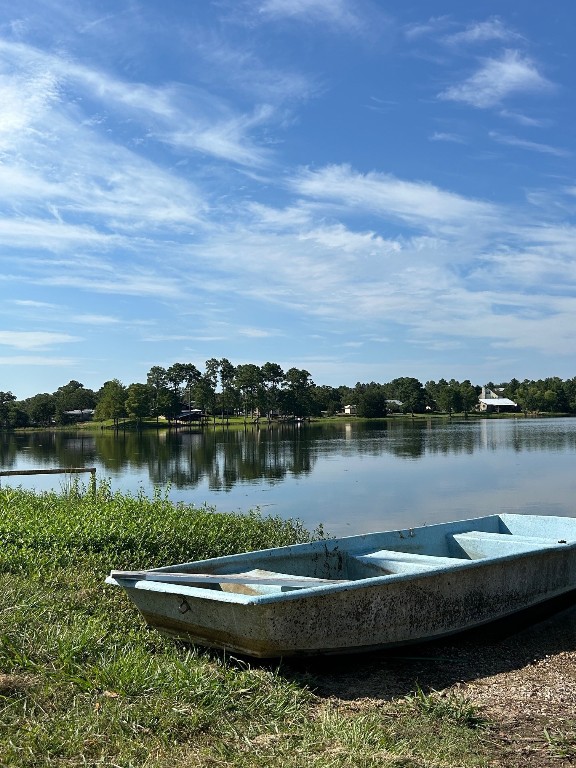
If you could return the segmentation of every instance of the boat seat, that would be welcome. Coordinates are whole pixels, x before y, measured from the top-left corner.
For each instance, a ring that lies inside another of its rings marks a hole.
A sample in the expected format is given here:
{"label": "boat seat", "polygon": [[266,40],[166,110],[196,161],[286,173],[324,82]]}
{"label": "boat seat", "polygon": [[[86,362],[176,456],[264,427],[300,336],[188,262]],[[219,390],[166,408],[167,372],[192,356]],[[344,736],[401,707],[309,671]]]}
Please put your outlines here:
{"label": "boat seat", "polygon": [[[439,568],[443,568],[456,565],[460,561],[456,558],[395,551],[396,550],[381,550],[360,555],[354,555],[353,560],[365,570],[362,577],[368,577],[371,572],[375,576],[380,574],[415,574]],[[469,558],[464,558],[467,563]]]}
{"label": "boat seat", "polygon": [[354,557],[362,561],[383,560],[387,560],[407,562],[423,565],[445,565],[454,564],[455,558],[422,554],[418,553],[402,552],[394,550],[378,550],[380,551],[371,552],[360,555]]}
{"label": "boat seat", "polygon": [[471,559],[490,558],[512,554],[518,554],[567,543],[563,540],[540,537],[522,536],[505,533],[498,533],[479,531],[470,531],[462,533],[447,535],[450,550],[459,555],[465,554]]}

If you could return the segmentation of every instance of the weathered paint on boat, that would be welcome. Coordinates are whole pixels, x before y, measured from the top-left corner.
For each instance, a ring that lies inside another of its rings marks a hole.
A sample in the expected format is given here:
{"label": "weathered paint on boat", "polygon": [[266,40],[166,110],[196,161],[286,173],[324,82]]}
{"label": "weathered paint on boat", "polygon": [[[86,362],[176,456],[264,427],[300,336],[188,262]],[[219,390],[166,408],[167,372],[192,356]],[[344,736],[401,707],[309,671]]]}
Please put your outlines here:
{"label": "weathered paint on boat", "polygon": [[[504,514],[415,528],[367,534],[180,564],[147,571],[144,578],[115,572],[106,581],[123,587],[149,625],[175,638],[261,658],[365,651],[436,639],[504,618],[576,589],[576,518]],[[235,574],[225,583],[208,583],[201,586],[154,580],[156,574],[164,579],[171,574]],[[327,580],[310,586],[286,586],[288,576]]]}

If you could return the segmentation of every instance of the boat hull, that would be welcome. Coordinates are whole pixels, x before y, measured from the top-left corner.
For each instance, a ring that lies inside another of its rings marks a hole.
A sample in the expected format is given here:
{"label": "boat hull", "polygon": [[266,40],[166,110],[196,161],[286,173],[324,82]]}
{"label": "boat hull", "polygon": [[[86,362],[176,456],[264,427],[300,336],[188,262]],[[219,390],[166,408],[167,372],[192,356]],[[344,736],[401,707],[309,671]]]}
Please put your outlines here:
{"label": "boat hull", "polygon": [[[504,545],[513,550],[486,556],[498,541],[499,532],[467,534],[460,526],[452,537],[476,557],[425,555],[417,531],[435,529],[439,526],[404,532],[402,550],[385,550],[361,554],[357,540],[346,551],[345,540],[330,543],[330,552],[338,551],[363,567],[384,570],[396,566],[395,572],[372,576],[372,572],[336,585],[256,594],[238,594],[189,586],[143,581],[118,581],[136,605],[147,623],[164,634],[197,644],[262,658],[359,652],[430,641],[475,628],[534,607],[576,589],[576,527],[572,540],[566,539],[566,528],[559,529],[538,543],[538,537],[511,537],[507,533]],[[261,565],[263,555],[280,558],[279,549],[261,553],[225,558],[222,573],[248,557]],[[321,545],[288,548],[292,557],[303,552],[319,554]],[[216,570],[219,559],[206,562]],[[424,542],[436,540],[428,533]]]}

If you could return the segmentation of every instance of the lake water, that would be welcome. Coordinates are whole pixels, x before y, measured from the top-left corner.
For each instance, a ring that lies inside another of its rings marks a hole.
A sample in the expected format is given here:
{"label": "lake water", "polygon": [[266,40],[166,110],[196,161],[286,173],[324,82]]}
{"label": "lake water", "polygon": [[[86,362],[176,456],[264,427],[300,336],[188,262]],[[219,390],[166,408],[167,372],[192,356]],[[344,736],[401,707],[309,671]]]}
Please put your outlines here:
{"label": "lake water", "polygon": [[[344,535],[458,519],[499,512],[576,515],[576,419],[473,419],[459,421],[398,419],[376,424],[337,422],[328,425],[282,426],[248,430],[148,431],[141,434],[104,431],[0,434],[0,470],[20,470],[78,466],[97,467],[97,478],[109,478],[113,490],[153,492],[154,486],[164,488],[172,500],[214,505],[221,511],[244,511],[258,507],[264,513],[300,518],[310,529],[321,523],[329,534]],[[69,476],[0,477],[1,485],[39,489],[62,488]]]}

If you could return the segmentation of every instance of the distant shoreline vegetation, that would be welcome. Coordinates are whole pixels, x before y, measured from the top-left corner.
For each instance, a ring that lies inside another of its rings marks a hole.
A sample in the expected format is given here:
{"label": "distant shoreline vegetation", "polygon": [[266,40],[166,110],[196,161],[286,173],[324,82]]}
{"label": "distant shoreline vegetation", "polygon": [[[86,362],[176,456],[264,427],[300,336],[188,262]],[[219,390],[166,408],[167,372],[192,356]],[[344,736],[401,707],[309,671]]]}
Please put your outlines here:
{"label": "distant shoreline vegetation", "polygon": [[229,425],[279,421],[289,422],[346,415],[361,418],[383,418],[394,415],[473,414],[479,411],[481,392],[486,388],[513,403],[511,407],[501,409],[495,404],[490,410],[496,413],[506,410],[518,413],[545,415],[576,415],[576,377],[569,379],[552,378],[474,385],[468,380],[443,379],[422,383],[414,377],[400,377],[384,383],[357,383],[354,387],[315,385],[308,370],[292,368],[285,371],[276,363],[233,365],[228,359],[207,359],[203,372],[192,363],[175,363],[169,367],[152,366],[145,381],[126,385],[117,379],[107,380],[97,392],[72,379],[52,393],[40,393],[21,401],[11,392],[0,391],[0,429],[41,428],[70,425],[92,420],[114,428],[140,428],[147,426],[218,423]]}

